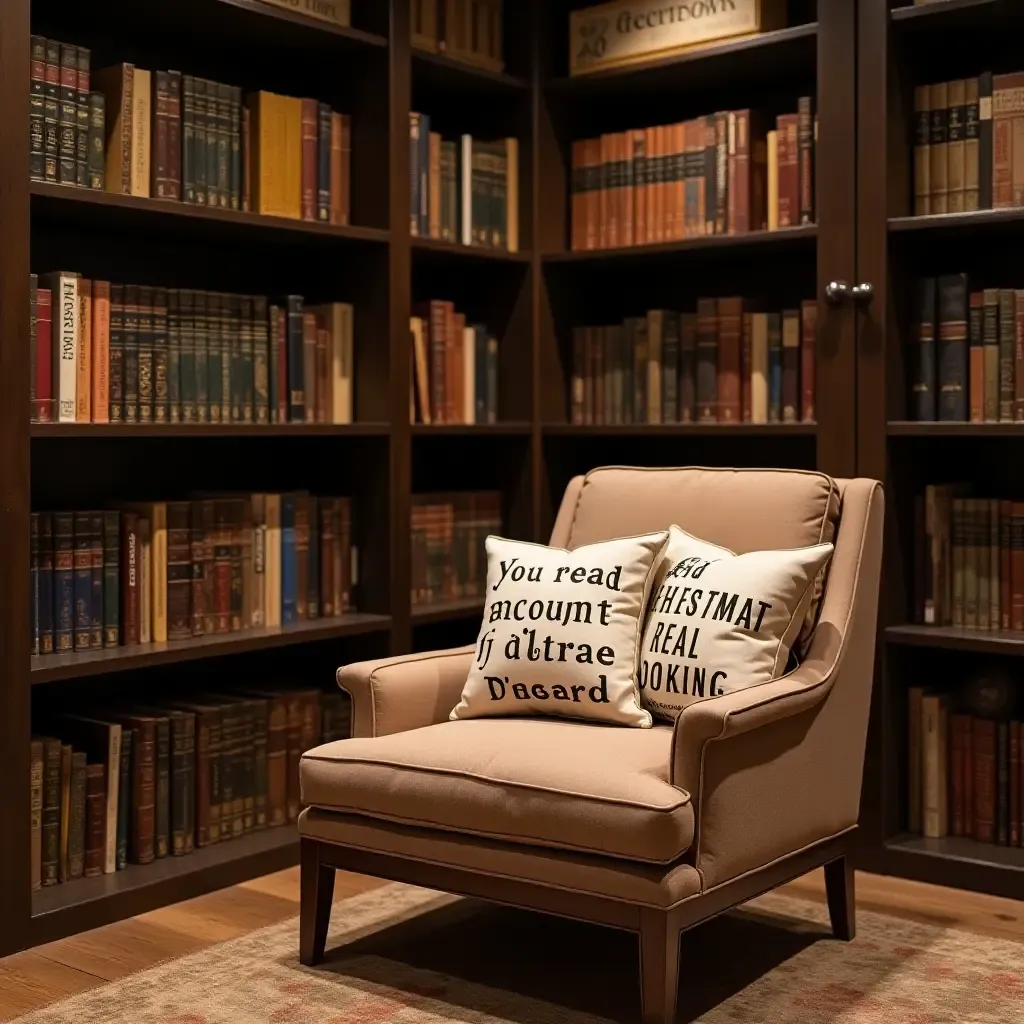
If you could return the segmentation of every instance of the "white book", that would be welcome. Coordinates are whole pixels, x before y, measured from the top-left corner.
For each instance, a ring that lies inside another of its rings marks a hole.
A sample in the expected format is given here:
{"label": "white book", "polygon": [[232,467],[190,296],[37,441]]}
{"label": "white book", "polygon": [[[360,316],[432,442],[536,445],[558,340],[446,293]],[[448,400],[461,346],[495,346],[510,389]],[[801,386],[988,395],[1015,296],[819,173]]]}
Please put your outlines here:
{"label": "white book", "polygon": [[506,233],[508,252],[518,252],[519,246],[519,177],[518,173],[519,157],[518,139],[510,137],[506,139],[506,161],[507,171],[506,212],[507,216]]}
{"label": "white book", "polygon": [[80,324],[80,307],[78,295],[78,275],[71,272],[56,272],[42,276],[41,284],[51,289],[52,318],[53,372],[53,394],[57,404],[57,422],[76,422],[76,410],[77,364],[81,347]]}
{"label": "white book", "polygon": [[131,152],[131,195],[146,197],[150,196],[151,151],[151,72],[137,67],[134,70],[134,80],[132,97]]}
{"label": "white book", "polygon": [[756,424],[764,424],[768,422],[768,334],[767,313],[753,313],[751,320],[751,421]]}
{"label": "white book", "polygon": [[463,395],[464,399],[462,415],[462,422],[466,424],[473,424],[475,420],[476,382],[476,361],[475,357],[476,337],[476,330],[472,327],[465,327],[463,331]]}
{"label": "white book", "polygon": [[265,593],[264,604],[266,626],[271,627],[280,627],[281,623],[281,498],[279,494],[266,494],[265,499],[265,517],[266,531],[265,546],[266,570],[264,575]]}
{"label": "white book", "polygon": [[473,140],[471,135],[464,133],[461,138],[460,165],[461,225],[461,244],[472,245],[472,174]]}

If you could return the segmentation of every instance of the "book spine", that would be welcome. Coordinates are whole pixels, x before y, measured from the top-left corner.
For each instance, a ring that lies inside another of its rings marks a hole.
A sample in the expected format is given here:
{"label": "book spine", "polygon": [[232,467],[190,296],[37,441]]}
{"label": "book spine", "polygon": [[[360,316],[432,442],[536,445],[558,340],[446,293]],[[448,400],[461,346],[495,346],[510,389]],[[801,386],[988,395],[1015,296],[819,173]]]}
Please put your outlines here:
{"label": "book spine", "polygon": [[151,195],[157,198],[167,199],[171,197],[169,119],[169,79],[167,71],[154,71],[153,76],[152,145],[152,170]]}
{"label": "book spine", "polygon": [[228,159],[229,163],[228,174],[228,207],[236,211],[243,209],[243,148],[241,124],[242,96],[241,88],[236,86],[228,86]]}
{"label": "book spine", "polygon": [[119,554],[121,531],[119,512],[114,511],[106,511],[101,514],[102,549],[102,647],[113,647],[119,646],[120,638],[119,580],[120,564]]}
{"label": "book spine", "polygon": [[316,142],[317,150],[317,219],[328,224],[331,220],[332,201],[331,174],[332,155],[331,146],[331,129],[332,113],[330,107],[323,102],[317,105],[318,121],[318,129]]}
{"label": "book spine", "polygon": [[208,305],[211,296],[202,291],[194,291],[192,295],[192,313],[195,380],[194,388],[195,404],[195,418],[198,423],[212,422],[209,392],[210,333],[211,322],[207,315]]}
{"label": "book spine", "polygon": [[55,513],[53,517],[54,541],[54,627],[55,649],[58,653],[74,650],[75,634],[75,569],[74,516],[70,513]]}
{"label": "book spine", "polygon": [[968,353],[968,368],[969,390],[968,402],[970,422],[982,422],[984,418],[984,378],[985,374],[984,361],[984,292],[976,291],[969,294]]}
{"label": "book spine", "polygon": [[270,397],[272,393],[270,386],[270,359],[268,321],[268,309],[266,299],[262,297],[252,297],[251,304],[250,336],[252,348],[251,361],[251,375],[252,391],[251,406],[253,410],[253,421],[259,424],[268,424],[270,420]]}
{"label": "book spine", "polygon": [[222,183],[226,183],[227,175],[227,140],[225,135],[224,114],[221,108],[221,83],[206,80],[206,185],[207,205],[216,208],[226,208],[228,204],[226,195],[222,190]]}
{"label": "book spine", "polygon": [[167,198],[177,200],[182,199],[182,167],[183,147],[182,124],[182,76],[179,71],[169,70],[166,74],[166,95],[165,102],[167,133],[168,163],[166,181]]}
{"label": "book spine", "polygon": [[40,542],[39,531],[39,513],[30,513],[30,602],[31,624],[31,648],[30,652],[32,656],[40,654],[39,579],[40,554],[39,549]]}
{"label": "book spine", "polygon": [[168,624],[167,631],[168,641],[187,639],[192,636],[192,615],[191,602],[192,580],[191,527],[191,507],[189,502],[170,502],[167,506],[167,612]]}
{"label": "book spine", "polygon": [[166,857],[170,852],[170,831],[171,757],[169,720],[164,715],[155,719],[154,728],[156,753],[155,758],[156,775],[153,850],[155,859]]}
{"label": "book spine", "polygon": [[985,422],[997,422],[999,418],[1000,367],[999,324],[999,293],[997,289],[986,289],[983,294],[983,360],[984,364],[983,381],[983,414]]}
{"label": "book spine", "polygon": [[969,725],[970,719],[961,715],[951,715],[950,720],[949,738],[950,742],[950,835],[960,837],[965,835],[964,786],[965,769],[965,728]]}
{"label": "book spine", "polygon": [[44,177],[46,181],[55,182],[59,181],[59,131],[60,81],[60,43],[54,40],[44,39],[44,60],[43,125]]}
{"label": "book spine", "polygon": [[947,164],[948,146],[948,83],[937,83],[930,86],[930,135],[929,144],[930,166],[930,213],[949,213]]}
{"label": "book spine", "polygon": [[739,423],[742,416],[741,378],[743,299],[719,299],[718,305],[717,370],[717,410],[716,421],[722,423]]}
{"label": "book spine", "polygon": [[1020,721],[1010,721],[1008,728],[1008,769],[1009,773],[1008,786],[1009,797],[1008,846],[1021,847],[1022,806],[1021,801],[1021,759],[1020,755],[1021,725]]}
{"label": "book spine", "polygon": [[182,136],[181,155],[182,167],[181,198],[188,203],[197,203],[196,184],[196,124],[195,79],[189,75],[182,75]]}
{"label": "book spine", "polygon": [[120,423],[124,421],[124,377],[125,373],[124,348],[125,292],[124,286],[111,283],[110,290],[109,336],[109,419],[111,423]]}
{"label": "book spine", "polygon": [[90,621],[91,628],[90,649],[101,649],[104,645],[104,521],[102,512],[90,513],[91,594]]}
{"label": "book spine", "polygon": [[815,222],[814,194],[814,125],[813,98],[805,96],[798,99],[798,172],[799,208],[800,224],[811,224]]}
{"label": "book spine", "polygon": [[708,423],[717,422],[717,404],[718,396],[717,373],[717,312],[714,300],[698,299],[697,304],[695,371],[697,422]]}
{"label": "book spine", "polygon": [[43,745],[43,784],[41,838],[42,843],[41,862],[41,883],[43,887],[59,883],[60,848],[61,844],[60,831],[61,797],[61,760],[62,752],[59,740],[44,740]]}
{"label": "book spine", "polygon": [[1012,514],[1012,502],[1004,500],[998,503],[998,522],[999,534],[998,541],[999,565],[996,577],[999,585],[999,620],[995,628],[1007,631],[1011,629],[1012,601],[1012,570],[1010,533]]}
{"label": "book spine", "polygon": [[138,290],[138,423],[151,423],[155,421],[156,396],[156,363],[154,317],[154,303],[155,289],[141,285]]}
{"label": "book spine", "polygon": [[57,421],[62,422],[76,422],[77,414],[76,394],[80,320],[78,292],[78,279],[73,274],[54,274],[51,280],[51,293],[52,315],[56,325],[52,332],[55,351],[55,357],[52,362],[53,376],[53,390],[57,403]]}
{"label": "book spine", "polygon": [[767,316],[768,361],[768,422],[781,422],[782,400],[782,342],[781,319],[780,314],[772,313]]}
{"label": "book spine", "polygon": [[40,654],[51,654],[56,649],[54,629],[55,617],[55,597],[54,576],[55,562],[53,517],[51,513],[39,514],[38,621]]}
{"label": "book spine", "polygon": [[317,195],[318,173],[317,145],[318,135],[318,103],[311,99],[302,99],[301,104],[301,192],[302,202],[301,207],[302,219],[308,221],[317,220]]}
{"label": "book spine", "polygon": [[1013,421],[1015,417],[1015,385],[1014,374],[1016,350],[1016,327],[1015,292],[1009,289],[999,289],[998,297],[998,419],[1003,422]]}
{"label": "book spine", "polygon": [[209,423],[227,422],[222,415],[223,406],[226,397],[224,391],[225,361],[231,354],[226,345],[227,337],[223,315],[223,305],[226,297],[214,292],[210,292],[205,294],[205,359],[206,377],[204,390],[206,418]]}
{"label": "book spine", "polygon": [[34,410],[38,422],[51,422],[55,416],[54,401],[54,378],[53,365],[54,348],[52,324],[52,292],[50,288],[38,287],[36,291],[35,313],[37,342],[36,346],[35,389],[36,406]]}
{"label": "book spine", "polygon": [[975,809],[974,838],[982,842],[993,843],[995,838],[996,798],[996,723],[975,718],[973,736],[974,758],[974,784],[973,788]]}
{"label": "book spine", "polygon": [[131,862],[137,864],[151,864],[155,858],[157,779],[157,741],[155,723],[152,719],[145,719],[134,731],[131,790],[131,816],[128,857]]}
{"label": "book spine", "polygon": [[67,879],[72,880],[83,877],[84,863],[86,820],[86,754],[82,752],[73,752],[71,756],[69,798],[69,827],[67,865]]}
{"label": "book spine", "polygon": [[140,292],[139,286],[125,285],[124,292],[122,341],[123,347],[123,417],[125,422],[130,423],[140,422],[139,384],[140,380]]}
{"label": "book spine", "polygon": [[111,284],[105,281],[94,281],[92,285],[91,336],[92,358],[91,387],[91,422],[104,423],[110,422],[110,308]]}
{"label": "book spine", "polygon": [[60,43],[60,79],[58,117],[59,128],[58,147],[58,179],[60,183],[78,186],[78,173],[76,164],[78,116],[77,89],[78,60],[76,47]]}
{"label": "book spine", "polygon": [[238,299],[238,317],[237,321],[240,346],[240,370],[241,374],[240,397],[242,423],[255,423],[254,408],[254,400],[255,325],[253,318],[253,297],[241,295]]}
{"label": "book spine", "polygon": [[[153,423],[167,423],[172,421],[170,412],[171,376],[168,312],[168,292],[166,288],[158,287],[153,289],[151,330],[153,354]],[[179,391],[176,385],[173,390]]]}
{"label": "book spine", "polygon": [[208,160],[209,136],[213,133],[210,128],[208,116],[208,106],[209,100],[206,80],[195,76],[192,80],[193,86],[193,149],[194,199],[197,205],[208,205]]}
{"label": "book spine", "polygon": [[816,337],[817,301],[809,300],[801,304],[800,374],[801,396],[801,407],[800,414],[801,422],[812,423],[816,421]]}
{"label": "book spine", "polygon": [[92,421],[91,399],[92,395],[92,281],[78,279],[76,375],[75,394],[76,422],[87,423]]}
{"label": "book spine", "polygon": [[140,644],[140,618],[141,554],[139,542],[138,517],[136,513],[126,512],[121,515],[121,556],[122,560],[121,573],[121,625],[122,643],[127,646]]}
{"label": "book spine", "polygon": [[988,209],[993,207],[993,78],[991,72],[979,74],[978,82],[978,209]]}
{"label": "book spine", "polygon": [[964,80],[955,80],[947,83],[947,133],[946,156],[947,180],[947,207],[949,213],[962,212],[965,208],[965,160],[966,84]]}
{"label": "book spine", "polygon": [[1001,721],[997,723],[996,766],[996,841],[999,845],[1008,845],[1009,841],[1009,743],[1008,722]]}
{"label": "book spine", "polygon": [[85,826],[83,860],[83,873],[85,877],[95,877],[103,874],[105,843],[106,815],[106,773],[104,764],[88,764],[86,768],[85,789]]}
{"label": "book spine", "polygon": [[32,35],[31,39],[29,113],[30,139],[29,162],[30,179],[34,181],[46,181],[45,159],[46,87],[46,40],[43,36]]}
{"label": "book spine", "polygon": [[298,296],[287,296],[287,392],[288,398],[287,419],[291,422],[302,422],[306,420],[306,404],[304,382],[303,319],[302,299]]}
{"label": "book spine", "polygon": [[298,573],[296,547],[296,499],[294,495],[286,494],[281,497],[281,552],[282,574],[281,591],[282,625],[291,625],[297,621],[297,577]]}
{"label": "book spine", "polygon": [[92,605],[93,595],[92,572],[92,543],[91,520],[89,513],[75,513],[73,517],[73,593],[74,609],[73,626],[74,634],[73,647],[75,651],[89,650],[92,645]]}
{"label": "book spine", "polygon": [[186,852],[185,838],[187,822],[187,806],[189,801],[187,761],[188,753],[186,731],[186,717],[184,713],[177,712],[170,715],[170,851],[173,856],[183,856]]}
{"label": "book spine", "polygon": [[966,274],[952,274],[938,278],[938,318],[936,383],[935,404],[939,421],[965,421],[967,417],[968,388],[969,296]]}
{"label": "book spine", "polygon": [[964,81],[964,122],[963,129],[964,139],[963,148],[964,152],[963,181],[963,210],[968,211],[979,210],[979,131],[980,127],[979,114],[979,80],[975,76]]}
{"label": "book spine", "polygon": [[931,213],[931,158],[930,151],[931,129],[931,97],[930,86],[924,85],[915,87],[914,100],[914,215],[926,215]]}

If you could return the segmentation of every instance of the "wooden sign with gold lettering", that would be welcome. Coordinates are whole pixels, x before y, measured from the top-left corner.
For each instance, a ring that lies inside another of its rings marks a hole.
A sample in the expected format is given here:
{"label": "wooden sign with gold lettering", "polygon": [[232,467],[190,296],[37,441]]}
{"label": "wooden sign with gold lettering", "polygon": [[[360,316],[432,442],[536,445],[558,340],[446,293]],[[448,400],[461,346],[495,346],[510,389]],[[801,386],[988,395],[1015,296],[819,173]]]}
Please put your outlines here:
{"label": "wooden sign with gold lettering", "polygon": [[784,27],[785,3],[781,0],[632,0],[616,0],[600,6],[572,12],[570,16],[570,75],[579,75],[660,58],[712,43]]}
{"label": "wooden sign with gold lettering", "polygon": [[261,0],[265,3],[292,11],[297,14],[336,25],[346,27],[350,26],[350,0]]}

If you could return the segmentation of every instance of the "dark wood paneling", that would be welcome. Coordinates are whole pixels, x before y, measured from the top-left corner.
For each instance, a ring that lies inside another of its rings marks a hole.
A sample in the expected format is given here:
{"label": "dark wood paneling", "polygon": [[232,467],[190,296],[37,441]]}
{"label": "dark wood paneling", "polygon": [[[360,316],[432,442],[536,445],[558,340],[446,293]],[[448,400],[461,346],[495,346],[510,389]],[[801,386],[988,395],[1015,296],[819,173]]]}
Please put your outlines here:
{"label": "dark wood paneling", "polygon": [[4,237],[0,250],[0,656],[3,662],[0,707],[0,775],[5,781],[0,802],[0,908],[0,956],[23,945],[30,912],[29,803],[29,588],[29,410],[27,402],[29,378],[29,198],[28,194],[29,0],[11,0],[0,5],[0,132],[0,223]]}

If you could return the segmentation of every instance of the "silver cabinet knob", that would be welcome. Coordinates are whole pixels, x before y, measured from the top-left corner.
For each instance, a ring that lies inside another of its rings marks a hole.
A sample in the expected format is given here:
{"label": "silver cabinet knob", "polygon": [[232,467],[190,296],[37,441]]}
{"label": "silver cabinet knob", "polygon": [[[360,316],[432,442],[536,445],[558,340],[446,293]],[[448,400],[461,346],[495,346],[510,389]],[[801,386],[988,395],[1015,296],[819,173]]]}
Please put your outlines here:
{"label": "silver cabinet knob", "polygon": [[853,286],[849,291],[854,301],[861,307],[867,307],[872,302],[874,293],[873,285],[869,282],[863,282]]}
{"label": "silver cabinet knob", "polygon": [[845,281],[830,281],[825,288],[825,296],[828,304],[834,307],[840,306],[850,293],[849,287]]}

